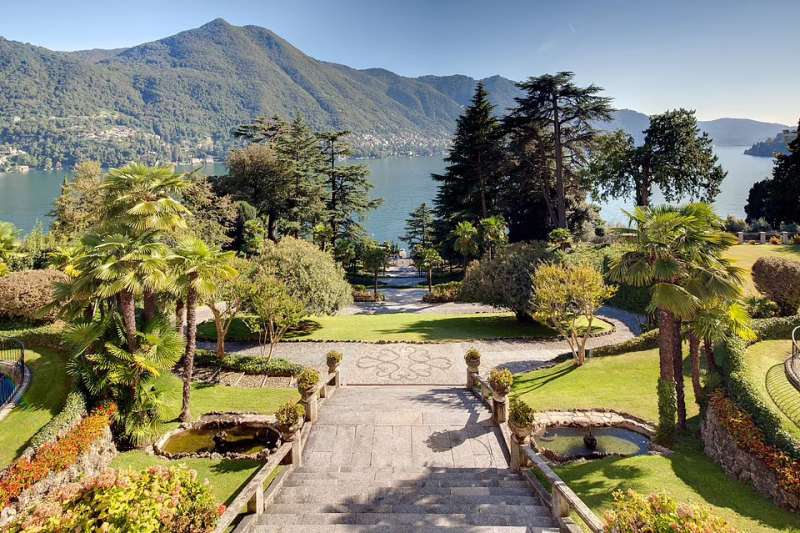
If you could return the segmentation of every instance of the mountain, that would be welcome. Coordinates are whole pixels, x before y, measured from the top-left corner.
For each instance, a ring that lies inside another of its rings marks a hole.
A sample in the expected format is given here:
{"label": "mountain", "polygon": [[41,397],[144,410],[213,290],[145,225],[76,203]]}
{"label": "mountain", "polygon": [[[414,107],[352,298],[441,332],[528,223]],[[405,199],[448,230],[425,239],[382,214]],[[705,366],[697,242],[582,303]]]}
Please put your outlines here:
{"label": "mountain", "polygon": [[789,154],[789,144],[797,137],[798,129],[787,129],[783,130],[774,137],[755,143],[743,153],[750,155],[762,157],[773,157],[777,154]]}
{"label": "mountain", "polygon": [[[221,160],[234,144],[230,129],[263,114],[293,117],[301,113],[315,129],[347,129],[353,132],[352,141],[360,155],[433,154],[446,149],[457,118],[471,98],[477,80],[464,75],[405,77],[381,68],[357,69],[311,58],[268,29],[255,26],[236,27],[219,18],[203,26],[152,42],[122,49],[60,52],[0,38],[0,156],[20,149],[26,154],[14,156],[17,163],[48,167],[90,158],[115,166],[134,159],[148,161],[178,161],[210,155]],[[519,91],[513,81],[499,76],[482,79],[499,116],[512,106]],[[745,134],[736,119],[725,119],[715,130],[721,139],[766,138],[755,121],[747,121]],[[622,127],[640,139],[648,117],[634,111],[621,109],[608,127]]]}
{"label": "mountain", "polygon": [[727,146],[748,146],[760,140],[775,136],[779,132],[789,127],[785,124],[761,122],[749,119],[735,118],[721,118],[714,120],[700,122],[700,127],[714,139],[715,144]]}

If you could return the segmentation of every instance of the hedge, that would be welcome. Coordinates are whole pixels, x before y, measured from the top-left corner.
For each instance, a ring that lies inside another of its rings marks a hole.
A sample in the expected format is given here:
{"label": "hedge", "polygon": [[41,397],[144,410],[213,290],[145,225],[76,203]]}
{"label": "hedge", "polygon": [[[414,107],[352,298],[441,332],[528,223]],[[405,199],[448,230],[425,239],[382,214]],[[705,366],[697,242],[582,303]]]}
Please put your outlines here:
{"label": "hedge", "polygon": [[63,273],[56,270],[28,270],[10,273],[0,279],[0,318],[30,320],[28,321],[51,320],[56,319],[56,309],[51,309],[46,312],[42,309],[53,301],[56,282],[64,282],[69,278]]}
{"label": "hedge", "polygon": [[195,359],[195,366],[216,367],[226,370],[248,374],[265,374],[276,377],[291,377],[296,376],[303,370],[303,366],[281,358],[272,358],[268,360],[264,357],[254,356],[243,356],[227,355],[221,359],[213,352],[206,350],[198,350]]}
{"label": "hedge", "polygon": [[85,399],[82,393],[76,390],[72,390],[67,396],[63,407],[60,412],[56,415],[35,434],[31,439],[29,446],[31,449],[35,450],[46,444],[54,441],[63,435],[68,431],[87,414],[87,407]]}
{"label": "hedge", "polygon": [[628,340],[615,344],[599,347],[592,349],[592,357],[618,355],[630,352],[647,350],[658,347],[658,329],[654,329]]}
{"label": "hedge", "polygon": [[24,344],[26,348],[33,347],[41,347],[55,349],[61,349],[63,345],[62,340],[62,334],[65,323],[59,322],[38,326],[34,326],[16,323],[7,324],[0,323],[0,340],[5,339],[15,339],[20,341]]}
{"label": "hedge", "polygon": [[755,261],[752,267],[752,278],[757,289],[779,305],[783,313],[796,313],[800,304],[800,262],[781,257],[771,256],[764,256]]}

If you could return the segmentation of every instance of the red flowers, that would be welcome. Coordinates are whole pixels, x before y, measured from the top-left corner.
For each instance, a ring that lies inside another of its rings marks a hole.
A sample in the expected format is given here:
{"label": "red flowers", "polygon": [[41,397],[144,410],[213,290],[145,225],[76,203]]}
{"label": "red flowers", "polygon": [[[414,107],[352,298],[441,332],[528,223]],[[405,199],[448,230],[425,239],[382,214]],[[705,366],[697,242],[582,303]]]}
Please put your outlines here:
{"label": "red flowers", "polygon": [[0,508],[4,508],[23,491],[44,478],[52,472],[58,472],[64,470],[76,462],[80,456],[88,450],[104,433],[116,411],[114,403],[99,408],[89,415],[57,441],[45,445],[38,449],[31,459],[23,458],[12,463],[0,476]]}

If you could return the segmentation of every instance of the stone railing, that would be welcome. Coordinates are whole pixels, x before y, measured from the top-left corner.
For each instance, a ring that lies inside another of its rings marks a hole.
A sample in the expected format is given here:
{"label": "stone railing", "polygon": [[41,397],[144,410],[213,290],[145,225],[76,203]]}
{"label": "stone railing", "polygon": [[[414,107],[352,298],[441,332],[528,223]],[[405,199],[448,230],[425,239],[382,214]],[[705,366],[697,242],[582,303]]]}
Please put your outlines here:
{"label": "stone railing", "polygon": [[594,513],[550,467],[545,459],[531,448],[528,428],[517,428],[508,424],[507,394],[496,394],[487,379],[479,374],[479,361],[473,366],[468,366],[467,373],[466,388],[479,396],[490,409],[494,423],[498,426],[503,437],[502,442],[509,453],[511,469],[521,473],[532,488],[549,508],[552,516],[558,522],[561,532],[580,533],[584,531],[570,516],[574,515],[580,518],[590,532],[599,533],[604,532],[603,523]]}
{"label": "stone railing", "polygon": [[746,242],[758,241],[759,243],[764,244],[768,242],[771,237],[779,237],[782,245],[790,244],[790,240],[789,233],[785,231],[762,231],[760,232],[737,232],[737,236],[739,244]]}
{"label": "stone railing", "polygon": [[[305,407],[305,422],[290,435],[286,435],[286,440],[240,491],[221,516],[213,533],[225,533],[240,514],[246,514],[234,531],[239,533],[248,532],[259,515],[263,514],[266,506],[270,504],[288,476],[294,468],[302,466],[302,452],[314,424],[318,418],[319,406],[340,387],[340,372],[337,368],[322,379],[313,390],[304,395],[300,402]],[[273,479],[271,475],[278,466],[284,466],[283,470]]]}

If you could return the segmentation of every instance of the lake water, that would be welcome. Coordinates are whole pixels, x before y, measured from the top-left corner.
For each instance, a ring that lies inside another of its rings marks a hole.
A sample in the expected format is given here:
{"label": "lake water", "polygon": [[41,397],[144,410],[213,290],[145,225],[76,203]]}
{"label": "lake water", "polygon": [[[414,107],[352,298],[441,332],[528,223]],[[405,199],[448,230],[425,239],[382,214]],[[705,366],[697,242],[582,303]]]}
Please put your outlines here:
{"label": "lake water", "polygon": [[[431,173],[441,173],[445,165],[441,157],[419,157],[415,158],[389,158],[361,161],[370,168],[370,178],[374,186],[373,196],[384,198],[384,204],[363,222],[369,234],[379,241],[396,239],[403,234],[405,220],[409,212],[423,202],[431,203],[436,193],[436,185],[430,177]],[[38,220],[46,227],[50,224],[47,214],[51,209],[53,201],[58,195],[63,180],[71,175],[66,171],[31,171],[25,174],[13,173],[0,174],[0,220],[10,221],[26,232],[33,228]],[[745,147],[714,147],[721,164],[728,174],[715,204],[716,211],[724,217],[730,213],[743,218],[747,195],[752,183],[769,175],[772,168],[772,159],[749,156],[743,153]],[[611,223],[620,223],[626,220],[620,209],[632,207],[632,203],[613,201],[602,206],[602,216]],[[225,172],[221,164],[201,168],[205,174]],[[656,194],[656,203],[662,199]]]}

